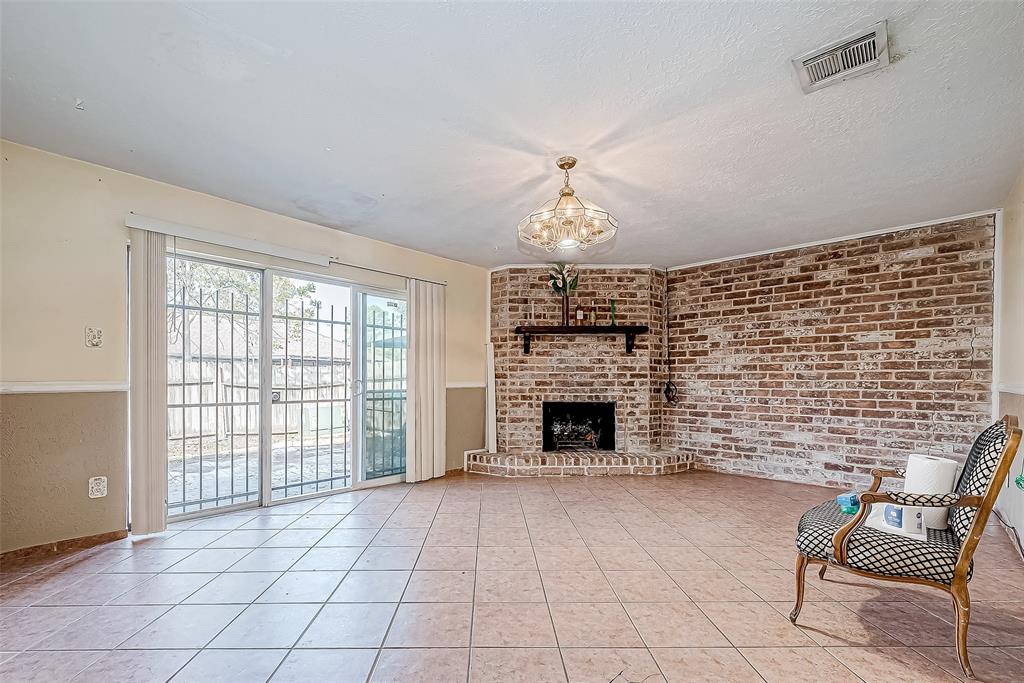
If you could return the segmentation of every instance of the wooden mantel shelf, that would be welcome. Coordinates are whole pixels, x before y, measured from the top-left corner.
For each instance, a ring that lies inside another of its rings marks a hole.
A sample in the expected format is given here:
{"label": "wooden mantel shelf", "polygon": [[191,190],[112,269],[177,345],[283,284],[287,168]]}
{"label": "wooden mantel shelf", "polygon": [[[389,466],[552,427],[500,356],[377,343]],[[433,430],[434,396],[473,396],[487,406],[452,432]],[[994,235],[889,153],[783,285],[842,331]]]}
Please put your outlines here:
{"label": "wooden mantel shelf", "polygon": [[532,336],[540,336],[611,335],[623,335],[625,339],[625,347],[627,355],[633,353],[636,335],[648,333],[649,325],[579,325],[575,326],[549,325],[521,325],[514,328],[514,333],[523,336],[523,354],[530,354]]}

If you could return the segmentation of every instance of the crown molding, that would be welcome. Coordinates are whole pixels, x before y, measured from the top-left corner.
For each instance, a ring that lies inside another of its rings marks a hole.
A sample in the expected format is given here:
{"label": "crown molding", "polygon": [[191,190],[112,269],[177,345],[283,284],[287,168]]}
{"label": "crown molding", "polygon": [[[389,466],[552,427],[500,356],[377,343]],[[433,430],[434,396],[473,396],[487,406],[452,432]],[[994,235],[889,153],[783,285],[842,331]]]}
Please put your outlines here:
{"label": "crown molding", "polygon": [[[605,264],[595,263],[593,264],[573,264],[579,269],[650,269],[664,271],[665,268],[648,263],[644,264]],[[551,263],[525,263],[521,264],[511,263],[490,268],[488,272],[492,273],[501,270],[512,268],[551,268]]]}

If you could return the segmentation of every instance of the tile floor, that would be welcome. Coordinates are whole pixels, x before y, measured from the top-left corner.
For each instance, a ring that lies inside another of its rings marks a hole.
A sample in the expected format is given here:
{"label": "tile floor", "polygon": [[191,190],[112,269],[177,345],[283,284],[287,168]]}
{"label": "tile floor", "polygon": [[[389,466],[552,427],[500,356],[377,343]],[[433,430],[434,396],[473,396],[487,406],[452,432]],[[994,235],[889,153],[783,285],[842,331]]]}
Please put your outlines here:
{"label": "tile floor", "polygon": [[[399,485],[179,523],[160,536],[135,537],[43,563],[3,566],[0,575],[0,681],[20,681],[401,681],[577,681],[589,683],[679,681],[951,681],[959,678],[949,603],[939,591],[877,583],[832,570],[823,581],[811,572],[800,628],[787,621],[793,595],[793,530],[801,512],[835,492],[816,487],[692,471],[662,478],[634,477],[513,480],[461,475],[413,486]],[[982,681],[1020,681],[1024,665],[1024,567],[1002,530],[995,526],[981,544],[972,589],[975,613],[971,636],[973,665]]]}

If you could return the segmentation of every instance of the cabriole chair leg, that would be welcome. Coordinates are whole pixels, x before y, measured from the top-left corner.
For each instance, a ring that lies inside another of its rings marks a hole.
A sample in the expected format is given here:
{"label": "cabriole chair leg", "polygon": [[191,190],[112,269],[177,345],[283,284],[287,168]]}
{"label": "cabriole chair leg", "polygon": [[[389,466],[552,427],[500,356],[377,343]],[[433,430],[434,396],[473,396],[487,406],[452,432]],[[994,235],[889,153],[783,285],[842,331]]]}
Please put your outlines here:
{"label": "cabriole chair leg", "polygon": [[951,593],[956,616],[956,643],[958,659],[964,674],[971,679],[975,677],[969,661],[967,646],[967,639],[970,616],[970,599],[966,583],[961,584],[955,583],[951,588]]}
{"label": "cabriole chair leg", "polygon": [[819,579],[823,580],[828,566],[826,564],[822,564],[818,572]]}
{"label": "cabriole chair leg", "polygon": [[795,573],[796,583],[796,603],[789,617],[791,622],[795,624],[801,610],[804,598],[805,578],[805,573],[808,563],[808,558],[801,553],[797,556]]}

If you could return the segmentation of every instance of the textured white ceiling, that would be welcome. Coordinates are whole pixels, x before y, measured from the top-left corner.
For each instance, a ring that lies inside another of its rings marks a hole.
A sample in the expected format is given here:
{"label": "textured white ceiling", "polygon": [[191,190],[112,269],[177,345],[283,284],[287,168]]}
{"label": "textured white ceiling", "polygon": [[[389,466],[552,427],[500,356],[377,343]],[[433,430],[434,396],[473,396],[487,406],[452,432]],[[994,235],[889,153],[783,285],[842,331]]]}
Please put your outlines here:
{"label": "textured white ceiling", "polygon": [[[579,259],[594,262],[680,264],[818,240],[999,206],[1024,160],[1024,5],[1020,2],[818,2],[606,4],[189,3],[2,3],[2,135],[8,139],[367,236],[482,265],[542,260],[518,247],[513,229],[523,215],[556,194],[561,178],[552,161],[565,152],[581,158],[573,183],[579,194],[614,212],[623,227],[610,248]],[[808,96],[801,92],[789,58],[887,17],[896,63],[885,69]]]}

